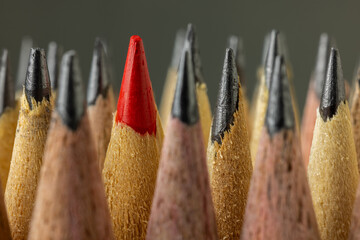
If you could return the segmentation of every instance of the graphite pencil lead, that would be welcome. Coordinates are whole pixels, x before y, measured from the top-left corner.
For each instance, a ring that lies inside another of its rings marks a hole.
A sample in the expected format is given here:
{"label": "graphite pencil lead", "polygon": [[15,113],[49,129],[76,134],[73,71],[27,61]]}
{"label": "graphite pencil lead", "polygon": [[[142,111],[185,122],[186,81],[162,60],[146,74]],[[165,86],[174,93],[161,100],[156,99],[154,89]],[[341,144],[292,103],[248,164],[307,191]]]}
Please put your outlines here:
{"label": "graphite pencil lead", "polygon": [[28,63],[30,51],[33,46],[33,41],[31,37],[27,36],[26,36],[22,39],[21,43],[19,60],[17,72],[17,76],[16,87],[17,90],[21,89],[21,91],[22,91],[24,84],[24,78],[26,74]]}
{"label": "graphite pencil lead", "polygon": [[295,124],[294,116],[291,99],[290,91],[288,83],[286,65],[283,56],[277,56],[275,62],[274,70],[269,91],[269,99],[268,103],[267,112],[265,119],[267,130],[270,136],[272,136],[278,132],[283,129],[287,129],[294,128]]}
{"label": "graphite pencil lead", "polygon": [[48,70],[46,58],[44,49],[36,48],[31,48],[28,66],[26,75],[25,84],[25,93],[30,109],[33,109],[32,98],[38,103],[44,99],[49,100],[51,94],[51,90]]}
{"label": "graphite pencil lead", "polygon": [[196,95],[193,65],[191,62],[191,55],[188,48],[184,48],[178,72],[178,76],[177,83],[175,91],[171,114],[173,118],[177,118],[188,125],[192,125],[198,122],[199,118],[199,114],[197,100]]}
{"label": "graphite pencil lead", "polygon": [[184,45],[186,33],[187,32],[183,29],[179,29],[176,33],[175,42],[173,51],[172,58],[170,66],[175,69],[178,69],[181,57],[182,52]]}
{"label": "graphite pencil lead", "polygon": [[193,65],[195,75],[195,79],[196,83],[203,83],[204,79],[202,71],[202,66],[199,49],[197,36],[195,27],[193,24],[189,23],[187,29],[187,30],[184,47],[188,47],[190,50],[190,54]]}
{"label": "graphite pencil lead", "polygon": [[11,77],[11,73],[10,72],[8,51],[9,50],[5,49],[2,52],[0,61],[0,117],[7,107],[14,107],[15,105],[15,95],[13,81]]}
{"label": "graphite pencil lead", "polygon": [[268,88],[270,87],[270,84],[272,76],[276,56],[279,55],[280,48],[279,45],[279,32],[276,30],[272,30],[270,34],[269,41],[268,51],[267,51],[265,63],[265,82]]}
{"label": "graphite pencil lead", "polygon": [[156,134],[156,107],[151,84],[144,48],[142,39],[139,36],[133,35],[130,40],[126,62],[122,82],[118,101],[117,110],[115,121],[123,123],[129,126],[140,134],[150,133],[148,134]]}
{"label": "graphite pencil lead", "polygon": [[325,82],[328,63],[330,51],[330,39],[328,34],[326,33],[322,33],[320,37],[317,56],[316,61],[315,69],[314,70],[314,89],[319,99],[321,98],[322,91],[324,82]]}
{"label": "graphite pencil lead", "polygon": [[90,75],[89,79],[89,83],[87,93],[87,101],[88,105],[94,105],[99,95],[106,97],[107,92],[109,85],[109,80],[108,67],[106,61],[106,54],[104,44],[98,37],[95,42],[95,46],[94,48]]}
{"label": "graphite pencil lead", "polygon": [[228,39],[228,48],[230,48],[233,50],[235,58],[235,62],[237,70],[237,72],[239,76],[241,84],[244,85],[245,83],[244,73],[245,61],[244,54],[243,43],[242,39],[237,36],[233,35],[231,35]]}
{"label": "graphite pencil lead", "polygon": [[345,92],[345,85],[343,77],[343,73],[341,64],[340,55],[338,49],[332,48],[331,47],[326,77],[323,87],[319,110],[320,114],[322,118],[325,122],[330,119],[336,114],[338,106],[342,102],[346,101]]}
{"label": "graphite pencil lead", "polygon": [[59,71],[61,60],[61,59],[63,52],[63,48],[57,43],[53,41],[51,42],[50,42],[48,46],[47,57],[47,62],[49,73],[52,91],[57,90],[58,84]]}
{"label": "graphite pencil lead", "polygon": [[234,113],[238,110],[239,94],[239,82],[236,67],[234,53],[233,49],[227,47],[224,62],[222,76],[221,81],[219,86],[219,90],[216,108],[215,109],[211,131],[211,142],[217,141],[220,145],[226,131],[228,131],[233,123],[234,119]]}
{"label": "graphite pencil lead", "polygon": [[83,90],[81,74],[78,58],[76,53],[73,49],[65,53],[62,59],[60,72],[59,79],[59,84],[57,100],[56,105],[56,110],[65,125],[67,125],[71,130],[75,131],[79,125],[80,122],[85,112],[85,100]]}

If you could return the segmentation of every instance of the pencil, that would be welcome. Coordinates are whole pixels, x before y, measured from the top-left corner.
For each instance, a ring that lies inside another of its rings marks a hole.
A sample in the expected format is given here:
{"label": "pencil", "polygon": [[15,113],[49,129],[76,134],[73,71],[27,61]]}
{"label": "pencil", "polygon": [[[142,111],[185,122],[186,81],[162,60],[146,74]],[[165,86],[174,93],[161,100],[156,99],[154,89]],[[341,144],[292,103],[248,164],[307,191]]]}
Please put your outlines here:
{"label": "pencil", "polygon": [[17,71],[16,82],[16,94],[17,98],[20,98],[23,92],[23,89],[24,81],[27,71],[29,57],[30,51],[33,46],[33,41],[31,37],[30,36],[26,36],[22,38],[20,49],[19,59]]}
{"label": "pencil", "polygon": [[58,85],[59,72],[61,60],[63,53],[63,47],[61,46],[57,43],[53,41],[49,43],[47,53],[47,62],[49,73],[52,91],[55,92],[57,91]]}
{"label": "pencil", "polygon": [[254,123],[252,131],[252,135],[250,143],[250,147],[252,158],[252,162],[254,167],[261,133],[264,123],[266,112],[268,100],[268,90],[270,86],[272,71],[273,73],[273,66],[275,61],[275,57],[279,54],[279,41],[278,37],[279,33],[277,30],[272,30],[270,34],[270,38],[269,43],[267,54],[264,66],[264,74],[260,81],[259,90],[256,101],[256,111],[254,117]]}
{"label": "pencil", "polygon": [[181,55],[184,46],[185,36],[186,33],[184,29],[179,29],[176,33],[175,41],[173,50],[171,63],[168,70],[163,90],[162,95],[160,107],[160,114],[164,129],[165,129],[171,110],[172,103],[174,95],[177,77],[177,73]]}
{"label": "pencil", "polygon": [[15,100],[15,92],[14,85],[10,70],[9,55],[8,50],[4,49],[1,54],[0,71],[0,177],[2,185],[2,194],[4,194],[8,177],[15,135],[18,115],[19,109],[18,105]]}
{"label": "pencil", "polygon": [[308,177],[316,215],[321,237],[323,239],[347,239],[350,225],[350,220],[357,187],[359,178],[354,140],[350,118],[350,113],[347,101],[345,97],[345,89],[339,52],[336,48],[331,48],[326,77],[318,110],[317,115],[309,161],[308,170]]}
{"label": "pencil", "polygon": [[210,176],[210,182],[214,204],[219,239],[240,239],[240,235],[252,171],[252,164],[247,127],[247,122],[244,105],[244,98],[242,95],[242,86],[238,79],[238,75],[235,61],[234,52],[230,47],[226,51],[221,81],[220,83],[217,104],[214,113],[207,155],[208,165]]}
{"label": "pencil", "polygon": [[83,90],[80,70],[77,56],[74,50],[65,53],[61,63],[60,81],[56,106],[53,112],[44,154],[44,158],[33,214],[29,236],[28,240],[47,239],[59,240],[66,239],[105,239],[113,239],[110,217],[106,200],[104,188],[99,170],[95,146],[91,133],[90,124],[86,110],[85,98]]}
{"label": "pencil", "polygon": [[217,239],[215,216],[212,203],[206,161],[205,151],[203,143],[197,99],[196,94],[196,85],[194,67],[192,63],[190,46],[188,44],[184,49],[179,68],[177,83],[172,108],[171,116],[167,126],[164,144],[161,155],[160,165],[156,184],[156,188],[150,216],[146,239]]}
{"label": "pencil", "polygon": [[210,104],[207,93],[207,86],[204,80],[200,55],[196,30],[194,24],[188,24],[186,36],[185,41],[185,45],[188,45],[190,50],[190,55],[192,60],[195,77],[196,88],[197,102],[198,102],[200,119],[202,130],[204,147],[207,147],[208,143],[211,125],[212,117]]}
{"label": "pencil", "polygon": [[351,219],[351,223],[349,233],[349,240],[356,240],[360,239],[360,226],[359,228],[360,220],[359,222],[360,217],[359,212],[360,214],[360,209],[359,211],[360,205],[360,190],[358,185],[356,196],[354,205]]}
{"label": "pencil", "polygon": [[21,104],[10,168],[5,194],[5,201],[7,209],[12,236],[14,240],[26,239],[28,233],[30,220],[33,208],[43,155],[45,142],[50,121],[50,117],[53,105],[48,71],[46,61],[45,50],[37,48],[32,48],[30,54],[28,67],[25,82],[24,92],[20,100]]}
{"label": "pencil", "polygon": [[[4,200],[3,190],[1,190],[0,193],[0,240],[11,240],[11,234],[8,219],[5,205]],[[1,182],[1,179],[0,181]]]}
{"label": "pencil", "polygon": [[320,239],[305,170],[301,157],[301,152],[299,146],[300,141],[296,127],[286,67],[283,56],[277,56],[276,59],[269,91],[269,96],[266,117],[260,141],[259,150],[256,159],[254,172],[252,176],[249,194],[246,208],[241,240],[242,239]]}
{"label": "pencil", "polygon": [[360,92],[359,86],[360,82],[360,65],[358,65],[357,74],[354,81],[355,82],[354,87],[354,91],[352,95],[353,95],[351,101],[351,120],[354,137],[356,152],[357,152],[357,156],[358,168],[360,172],[360,121]]}
{"label": "pencil", "polygon": [[114,120],[110,141],[106,156],[103,172],[104,183],[109,207],[114,229],[115,239],[145,239],[147,223],[150,213],[150,209],[154,191],[157,171],[159,162],[161,141],[157,137],[162,126],[157,124],[157,112],[146,61],[143,43],[139,36],[131,36],[119,98]]}
{"label": "pencil", "polygon": [[302,154],[306,170],[308,165],[310,152],[313,136],[314,129],[316,120],[316,109],[319,107],[322,90],[322,87],[325,81],[326,75],[327,65],[329,57],[330,47],[330,39],[327,33],[321,33],[315,67],[310,80],[307,94],[305,106],[303,112],[302,124],[301,129],[301,140]]}
{"label": "pencil", "polygon": [[244,108],[244,112],[245,120],[247,123],[247,130],[249,139],[250,139],[251,133],[252,124],[251,124],[249,116],[250,112],[249,111],[249,104],[247,94],[247,90],[245,78],[245,59],[243,47],[243,43],[242,39],[237,36],[233,35],[231,35],[228,39],[228,48],[229,48],[233,49],[235,57],[235,62],[238,75],[242,87],[241,88],[242,94],[241,94],[243,98],[242,103]]}
{"label": "pencil", "polygon": [[103,169],[104,162],[108,145],[110,140],[112,124],[112,115],[114,107],[114,98],[113,89],[110,82],[108,68],[106,60],[107,60],[104,45],[100,39],[96,39],[94,48],[92,61],[87,94],[88,113],[93,136],[94,137],[97,154],[98,163],[100,171]]}

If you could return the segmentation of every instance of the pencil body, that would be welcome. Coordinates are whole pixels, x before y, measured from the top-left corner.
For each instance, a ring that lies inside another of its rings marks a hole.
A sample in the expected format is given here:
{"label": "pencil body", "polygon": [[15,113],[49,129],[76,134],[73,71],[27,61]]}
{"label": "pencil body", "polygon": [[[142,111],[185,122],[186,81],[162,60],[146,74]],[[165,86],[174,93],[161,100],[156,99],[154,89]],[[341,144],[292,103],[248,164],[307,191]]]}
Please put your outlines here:
{"label": "pencil body", "polygon": [[4,201],[4,198],[3,191],[0,191],[0,240],[11,240],[11,234],[9,225],[8,218]]}
{"label": "pencil body", "polygon": [[350,221],[359,177],[355,148],[351,126],[349,109],[347,103],[341,103],[337,110],[337,114],[330,120],[325,123],[318,113],[315,128],[308,169],[308,176],[317,220],[322,239],[347,239],[350,225]]}
{"label": "pencil body", "polygon": [[353,95],[351,109],[351,120],[354,137],[355,146],[357,154],[357,157],[358,169],[360,169],[360,99],[359,84],[357,83],[355,87],[355,91]]}
{"label": "pencil body", "polygon": [[202,140],[198,137],[202,135],[201,130],[201,126],[197,124],[190,127],[185,125],[177,119],[173,119],[168,122],[166,136],[170,141],[165,140],[161,156],[161,160],[157,182],[156,192],[154,197],[147,235],[147,239],[217,239],[216,234],[216,228],[211,196],[209,190],[209,184],[203,145]]}
{"label": "pencil body", "polygon": [[28,240],[47,239],[59,240],[68,239],[95,239],[113,239],[110,218],[106,201],[105,194],[96,156],[96,152],[90,130],[90,126],[88,116],[84,115],[77,130],[73,131],[63,123],[57,112],[54,112],[48,138],[46,145],[43,164],[31,226],[31,229]]}
{"label": "pencil body", "polygon": [[166,78],[162,95],[160,107],[160,112],[161,120],[165,129],[171,110],[172,102],[175,90],[176,83],[177,77],[177,68],[173,67],[169,67]]}
{"label": "pencil body", "polygon": [[356,240],[360,239],[360,191],[359,186],[357,190],[356,199],[354,205],[351,221],[351,224],[349,234],[349,240]]}
{"label": "pencil body", "polygon": [[[13,239],[26,239],[28,233],[31,216],[35,200],[36,191],[40,173],[40,169],[42,162],[47,133],[50,121],[50,117],[52,109],[52,97],[50,101],[45,99],[31,110],[24,94],[20,99],[21,104],[13,151],[10,169],[5,194],[5,200]],[[37,104],[33,99],[33,105]]]}

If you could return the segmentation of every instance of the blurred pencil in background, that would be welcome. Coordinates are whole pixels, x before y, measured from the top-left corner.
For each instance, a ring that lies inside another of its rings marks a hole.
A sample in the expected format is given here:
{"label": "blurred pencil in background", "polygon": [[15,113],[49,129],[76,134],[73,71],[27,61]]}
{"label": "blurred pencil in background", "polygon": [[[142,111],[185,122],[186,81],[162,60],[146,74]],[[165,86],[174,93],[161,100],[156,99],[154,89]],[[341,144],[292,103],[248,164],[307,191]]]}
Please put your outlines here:
{"label": "blurred pencil in background", "polygon": [[9,221],[13,239],[16,240],[26,239],[28,234],[30,220],[35,200],[36,191],[40,173],[47,134],[50,121],[50,117],[53,106],[48,69],[44,49],[32,48],[30,54],[28,67],[26,75],[24,91],[20,100],[21,104],[14,145],[9,174],[5,194],[5,201],[9,217]]}
{"label": "blurred pencil in background", "polygon": [[357,158],[358,168],[360,172],[360,87],[360,65],[358,65],[357,68],[356,75],[354,79],[353,89],[354,91],[352,95],[353,95],[351,99],[351,120],[354,137],[356,151],[357,153]]}
{"label": "blurred pencil in background", "polygon": [[0,61],[0,177],[2,185],[2,193],[4,194],[8,177],[14,141],[19,110],[19,106],[15,100],[15,94],[14,83],[12,78],[9,60],[9,53],[7,49],[4,49],[2,52]]}
{"label": "blurred pencil in background", "polygon": [[31,48],[33,48],[34,44],[32,39],[30,36],[26,36],[22,38],[20,49],[17,72],[16,79],[16,98],[20,98],[23,92],[24,81],[27,71],[29,56]]}
{"label": "blurred pencil in background", "polygon": [[56,94],[59,83],[58,81],[60,68],[61,61],[63,53],[63,47],[58,44],[57,42],[53,41],[48,44],[47,55],[47,64],[48,66],[49,74],[51,85],[52,92]]}

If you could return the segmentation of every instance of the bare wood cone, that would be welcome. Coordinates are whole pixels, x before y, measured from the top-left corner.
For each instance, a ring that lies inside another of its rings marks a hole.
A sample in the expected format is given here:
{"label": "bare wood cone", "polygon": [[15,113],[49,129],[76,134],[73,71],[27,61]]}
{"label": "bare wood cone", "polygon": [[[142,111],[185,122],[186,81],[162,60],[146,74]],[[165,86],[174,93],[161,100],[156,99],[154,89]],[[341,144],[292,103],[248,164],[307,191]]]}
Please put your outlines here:
{"label": "bare wood cone", "polygon": [[41,176],[31,226],[31,230],[28,239],[51,239],[55,240],[70,239],[113,239],[110,217],[106,201],[104,188],[98,166],[95,148],[91,134],[88,116],[84,115],[77,130],[73,131],[66,126],[56,112],[54,112],[44,156],[44,163],[41,172]]}
{"label": "bare wood cone", "polygon": [[357,154],[357,157],[358,169],[360,169],[360,97],[359,84],[356,84],[355,91],[353,95],[351,109],[351,120],[354,137],[355,146]]}
{"label": "bare wood cone", "polygon": [[112,87],[109,87],[105,95],[106,97],[100,94],[97,99],[94,105],[90,105],[87,110],[89,115],[90,124],[93,136],[95,141],[95,145],[97,152],[97,157],[99,165],[100,171],[102,171],[106,155],[107,148],[110,140],[112,124],[112,115],[114,108],[114,96]]}
{"label": "bare wood cone", "polygon": [[164,86],[160,107],[160,112],[161,120],[164,128],[165,130],[166,126],[168,119],[170,115],[172,103],[174,95],[177,77],[177,70],[176,68],[170,67],[168,70],[167,75]]}
{"label": "bare wood cone", "polygon": [[155,195],[153,201],[146,239],[217,239],[215,218],[213,209],[203,144],[199,136],[201,136],[201,126],[197,124],[193,126],[185,126],[179,119],[173,119],[168,122],[166,135],[162,152],[157,181]]}
{"label": "bare wood cone", "polygon": [[48,128],[50,123],[50,117],[53,104],[52,96],[49,101],[44,98],[39,104],[32,98],[33,109],[31,111],[24,93],[20,100],[21,104],[12,157],[7,185],[5,193],[5,199],[13,240],[26,239],[28,234],[30,221],[35,199],[37,185],[39,178]]}
{"label": "bare wood cone", "polygon": [[203,138],[204,148],[206,148],[207,147],[210,133],[212,119],[212,115],[211,110],[209,99],[207,93],[207,87],[205,83],[198,83],[197,81],[196,86],[196,92],[199,112]]}
{"label": "bare wood cone", "polygon": [[353,210],[351,221],[351,225],[349,233],[349,240],[356,240],[360,239],[360,191],[359,186],[357,190],[356,198]]}
{"label": "bare wood cone", "polygon": [[298,147],[299,141],[297,141],[293,130],[283,130],[277,134],[271,139],[264,127],[263,132],[263,136],[260,142],[254,173],[251,184],[243,228],[242,239],[320,239],[319,236],[314,210],[312,205],[311,196],[304,167]]}

